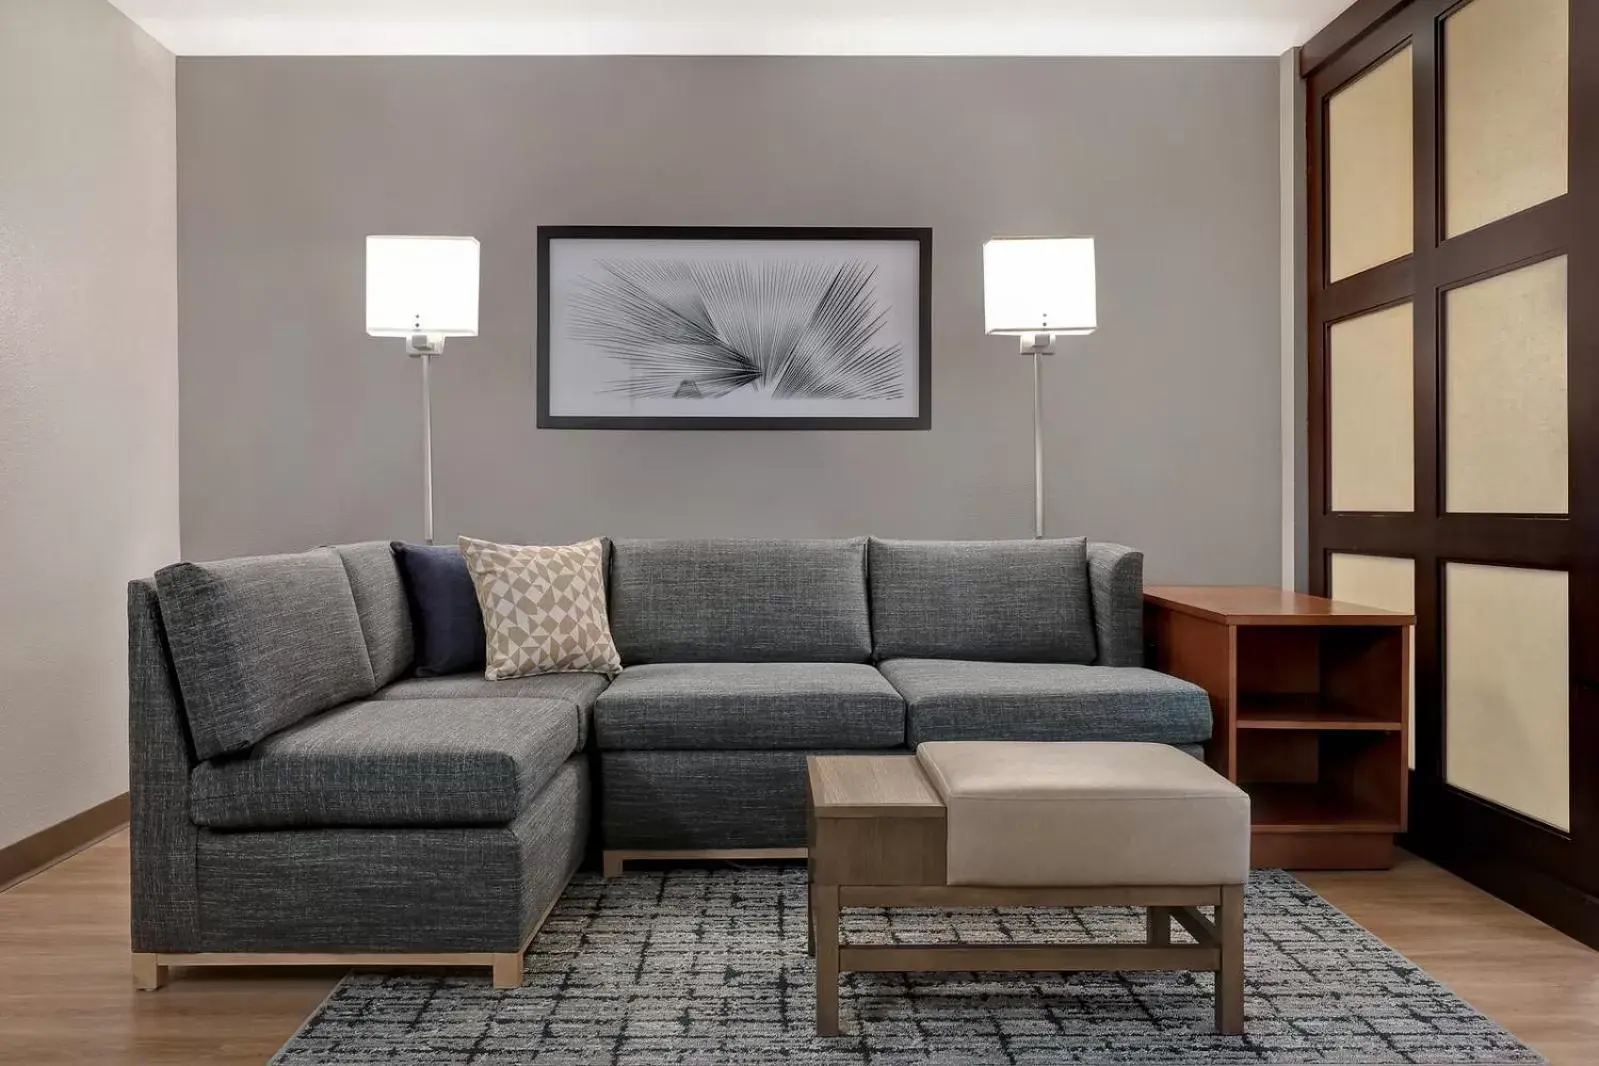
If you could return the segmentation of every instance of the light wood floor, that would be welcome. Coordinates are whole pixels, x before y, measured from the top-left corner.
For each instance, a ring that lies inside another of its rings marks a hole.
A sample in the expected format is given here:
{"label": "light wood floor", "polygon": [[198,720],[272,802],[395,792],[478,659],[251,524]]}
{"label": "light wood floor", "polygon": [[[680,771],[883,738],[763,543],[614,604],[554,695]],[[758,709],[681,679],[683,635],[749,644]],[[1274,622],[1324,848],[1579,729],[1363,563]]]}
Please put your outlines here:
{"label": "light wood floor", "polygon": [[[128,965],[128,862],[126,833],[121,833],[0,895],[0,1062],[48,1066],[52,1064],[261,1064],[288,1039],[338,980],[336,971],[183,971],[160,993],[137,993],[131,987]],[[1599,955],[1429,864],[1406,856],[1394,871],[1376,873],[1303,875],[1317,891],[1560,1066],[1586,1066],[1599,1061]]]}

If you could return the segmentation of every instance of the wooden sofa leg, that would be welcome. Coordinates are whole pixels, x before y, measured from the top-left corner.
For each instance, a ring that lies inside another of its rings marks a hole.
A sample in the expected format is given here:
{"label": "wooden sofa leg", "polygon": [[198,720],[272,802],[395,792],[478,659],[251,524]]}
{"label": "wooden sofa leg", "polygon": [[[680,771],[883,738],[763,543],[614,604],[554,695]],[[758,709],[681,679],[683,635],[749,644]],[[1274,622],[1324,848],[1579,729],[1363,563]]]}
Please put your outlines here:
{"label": "wooden sofa leg", "polygon": [[131,957],[134,983],[136,989],[148,991],[156,990],[165,985],[168,975],[168,966],[158,964],[158,955],[151,953],[133,953]]}
{"label": "wooden sofa leg", "polygon": [[624,859],[620,854],[608,850],[603,852],[602,859],[603,878],[607,880],[623,875]]}
{"label": "wooden sofa leg", "polygon": [[492,969],[493,988],[501,989],[521,988],[523,980],[524,955],[519,953],[498,953],[493,956]]}
{"label": "wooden sofa leg", "polygon": [[1244,988],[1244,885],[1222,886],[1220,902],[1216,909],[1216,924],[1220,947],[1220,967],[1216,975],[1216,1025],[1218,1032],[1224,1035],[1242,1035],[1245,1029]]}

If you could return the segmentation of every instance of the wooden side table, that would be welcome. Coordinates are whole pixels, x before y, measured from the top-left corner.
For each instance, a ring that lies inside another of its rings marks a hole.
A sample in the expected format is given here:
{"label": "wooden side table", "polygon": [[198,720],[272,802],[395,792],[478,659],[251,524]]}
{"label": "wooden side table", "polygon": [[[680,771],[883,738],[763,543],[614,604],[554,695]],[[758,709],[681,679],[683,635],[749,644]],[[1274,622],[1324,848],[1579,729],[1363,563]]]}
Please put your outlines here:
{"label": "wooden side table", "polygon": [[1206,761],[1250,794],[1253,808],[1252,863],[1258,867],[1342,869],[1386,868],[1392,865],[1394,835],[1406,828],[1411,644],[1414,616],[1265,587],[1154,587],[1145,591],[1146,662],[1153,668],[1196,683],[1209,693],[1215,722]]}

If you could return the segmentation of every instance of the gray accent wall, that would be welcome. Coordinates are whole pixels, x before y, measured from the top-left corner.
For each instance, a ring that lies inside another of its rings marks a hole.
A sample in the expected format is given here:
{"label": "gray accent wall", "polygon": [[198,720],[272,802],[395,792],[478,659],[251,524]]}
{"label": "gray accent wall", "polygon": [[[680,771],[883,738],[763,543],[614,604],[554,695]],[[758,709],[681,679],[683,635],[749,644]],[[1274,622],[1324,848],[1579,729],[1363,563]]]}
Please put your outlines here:
{"label": "gray accent wall", "polygon": [[[195,559],[421,533],[420,372],[396,340],[367,339],[363,326],[363,236],[372,233],[473,234],[482,240],[481,337],[451,342],[435,369],[434,417],[438,535],[559,543],[593,535],[1026,537],[1032,529],[1031,377],[1012,340],[982,335],[981,243],[991,235],[1090,234],[1099,238],[1100,332],[1064,340],[1046,369],[1049,530],[1144,548],[1150,581],[1276,583],[1281,547],[1277,60],[1271,59],[949,59],[721,57],[197,58],[178,61],[179,238],[183,539]],[[539,224],[930,226],[934,230],[932,430],[924,432],[631,432],[534,429],[535,232]]]}
{"label": "gray accent wall", "polygon": [[127,789],[127,659],[126,582],[175,558],[179,551],[174,61],[169,53],[104,0],[0,0],[0,347],[0,606],[0,848],[116,797]]}

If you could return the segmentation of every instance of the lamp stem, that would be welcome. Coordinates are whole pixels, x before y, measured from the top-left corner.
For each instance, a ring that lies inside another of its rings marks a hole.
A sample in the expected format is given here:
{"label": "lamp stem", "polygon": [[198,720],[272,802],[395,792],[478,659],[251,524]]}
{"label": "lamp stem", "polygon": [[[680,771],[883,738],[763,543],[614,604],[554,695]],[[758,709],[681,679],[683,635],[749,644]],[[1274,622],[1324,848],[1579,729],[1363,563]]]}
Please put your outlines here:
{"label": "lamp stem", "polygon": [[430,373],[431,353],[424,352],[419,354],[422,371],[423,397],[423,436],[424,456],[423,477],[424,499],[424,529],[425,543],[431,546],[434,542],[433,463],[431,425],[431,388]]}
{"label": "lamp stem", "polygon": [[1034,539],[1043,539],[1045,530],[1044,505],[1044,458],[1042,397],[1041,382],[1042,352],[1035,348],[1032,353],[1033,385],[1033,413],[1035,454],[1034,458],[1035,492]]}

